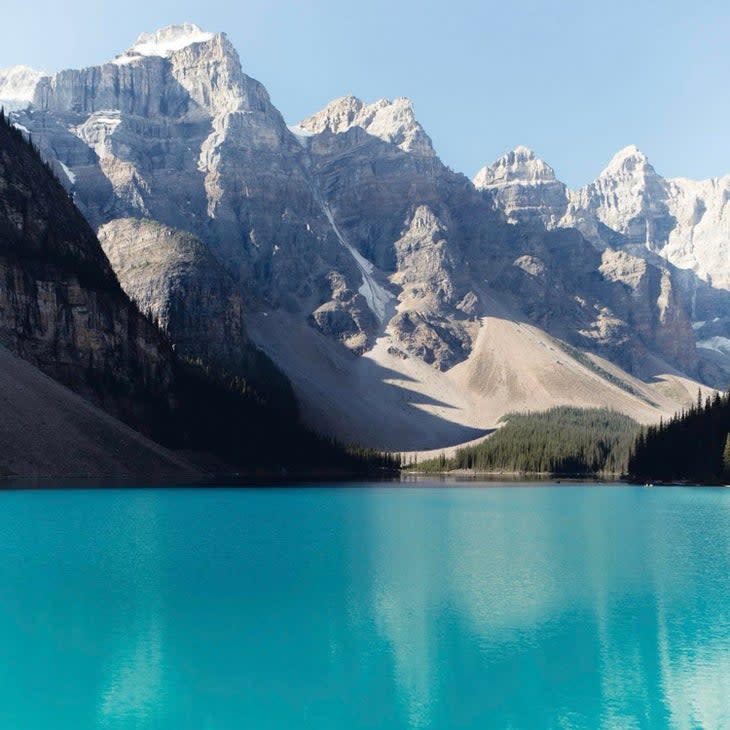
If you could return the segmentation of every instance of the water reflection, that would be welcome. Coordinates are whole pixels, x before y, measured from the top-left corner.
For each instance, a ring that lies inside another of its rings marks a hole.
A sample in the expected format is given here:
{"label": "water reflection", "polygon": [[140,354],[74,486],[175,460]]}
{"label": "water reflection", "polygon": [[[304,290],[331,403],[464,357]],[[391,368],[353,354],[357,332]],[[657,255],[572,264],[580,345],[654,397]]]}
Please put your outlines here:
{"label": "water reflection", "polygon": [[494,727],[730,727],[730,627],[726,618],[729,599],[730,512],[727,495],[713,492],[647,494],[638,490],[533,490],[464,490],[451,494],[425,492],[403,495],[399,501],[376,491],[369,496],[374,580],[371,599],[378,628],[391,646],[394,675],[411,727],[446,727],[483,721]]}
{"label": "water reflection", "polygon": [[125,591],[118,624],[114,623],[114,646],[110,649],[99,704],[99,724],[104,727],[147,725],[152,719],[163,715],[165,704],[163,695],[164,639],[161,611],[161,578],[163,559],[159,546],[159,494],[132,492],[112,515],[112,522],[108,523],[105,556],[109,579]]}
{"label": "water reflection", "polygon": [[439,533],[432,530],[432,523],[426,510],[414,510],[410,504],[405,504],[403,510],[376,499],[373,504],[372,563],[374,569],[372,597],[372,608],[377,630],[388,642],[393,652],[394,676],[399,696],[407,709],[408,725],[415,728],[428,727],[431,719],[431,706],[436,683],[435,673],[437,669],[435,625],[436,611],[439,606],[443,589],[439,581],[440,577],[432,559],[439,551]]}

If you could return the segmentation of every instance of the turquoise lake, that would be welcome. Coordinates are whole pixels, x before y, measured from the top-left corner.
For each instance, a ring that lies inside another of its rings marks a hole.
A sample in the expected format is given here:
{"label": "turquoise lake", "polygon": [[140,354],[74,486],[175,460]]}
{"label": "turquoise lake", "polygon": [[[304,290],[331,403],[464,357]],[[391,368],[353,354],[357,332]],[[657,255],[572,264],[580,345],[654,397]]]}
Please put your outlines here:
{"label": "turquoise lake", "polygon": [[108,728],[177,730],[407,728],[730,728],[730,489],[569,486],[416,488],[406,485],[345,488],[7,491],[0,494],[0,729],[19,730],[76,730]]}

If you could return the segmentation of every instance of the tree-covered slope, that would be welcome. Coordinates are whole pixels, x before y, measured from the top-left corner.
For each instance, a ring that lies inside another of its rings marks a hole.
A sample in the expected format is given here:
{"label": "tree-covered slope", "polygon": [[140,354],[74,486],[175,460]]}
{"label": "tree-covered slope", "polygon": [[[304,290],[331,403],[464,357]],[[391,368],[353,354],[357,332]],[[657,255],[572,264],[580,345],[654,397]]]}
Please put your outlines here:
{"label": "tree-covered slope", "polygon": [[717,394],[712,398],[707,398],[704,403],[699,398],[695,406],[678,414],[669,421],[645,429],[639,436],[629,464],[629,475],[637,481],[686,481],[715,483],[728,480],[730,464],[724,463],[724,451],[730,431],[730,394]]}
{"label": "tree-covered slope", "polygon": [[556,407],[543,412],[516,414],[509,414],[502,419],[506,424],[479,444],[458,449],[454,458],[435,460],[419,466],[425,470],[469,469],[486,472],[499,471],[530,473],[548,473],[558,475],[598,474],[620,474],[625,472],[631,447],[639,428],[637,423],[625,415],[606,409],[582,409],[571,407]]}

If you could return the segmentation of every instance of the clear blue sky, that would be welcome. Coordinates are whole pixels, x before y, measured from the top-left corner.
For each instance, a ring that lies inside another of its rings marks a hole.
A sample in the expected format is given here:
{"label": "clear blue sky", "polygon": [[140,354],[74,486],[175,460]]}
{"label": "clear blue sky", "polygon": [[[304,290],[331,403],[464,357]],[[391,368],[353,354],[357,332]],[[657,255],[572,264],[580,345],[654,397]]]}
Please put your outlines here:
{"label": "clear blue sky", "polygon": [[318,110],[333,98],[351,93],[367,101],[401,95],[410,97],[441,158],[450,166],[469,175],[520,143],[533,148],[572,187],[591,181],[618,148],[637,143],[663,175],[702,178],[730,172],[730,4],[725,0],[615,0],[588,2],[535,0],[463,1],[370,0],[360,3],[325,0],[119,0],[113,3],[96,0],[30,0],[14,4],[0,26],[0,68],[22,62],[49,71],[100,63],[130,46],[140,32],[187,20],[211,31],[226,31],[241,55],[244,71],[263,82],[288,121],[295,121]]}

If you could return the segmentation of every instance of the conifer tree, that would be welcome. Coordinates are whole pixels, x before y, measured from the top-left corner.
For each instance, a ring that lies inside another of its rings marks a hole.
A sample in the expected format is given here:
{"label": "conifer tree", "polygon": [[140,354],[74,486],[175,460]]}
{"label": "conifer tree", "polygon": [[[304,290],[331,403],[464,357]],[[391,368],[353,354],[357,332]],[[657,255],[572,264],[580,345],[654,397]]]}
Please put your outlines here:
{"label": "conifer tree", "polygon": [[726,437],[723,453],[723,463],[724,477],[726,480],[730,479],[730,433],[728,433]]}

